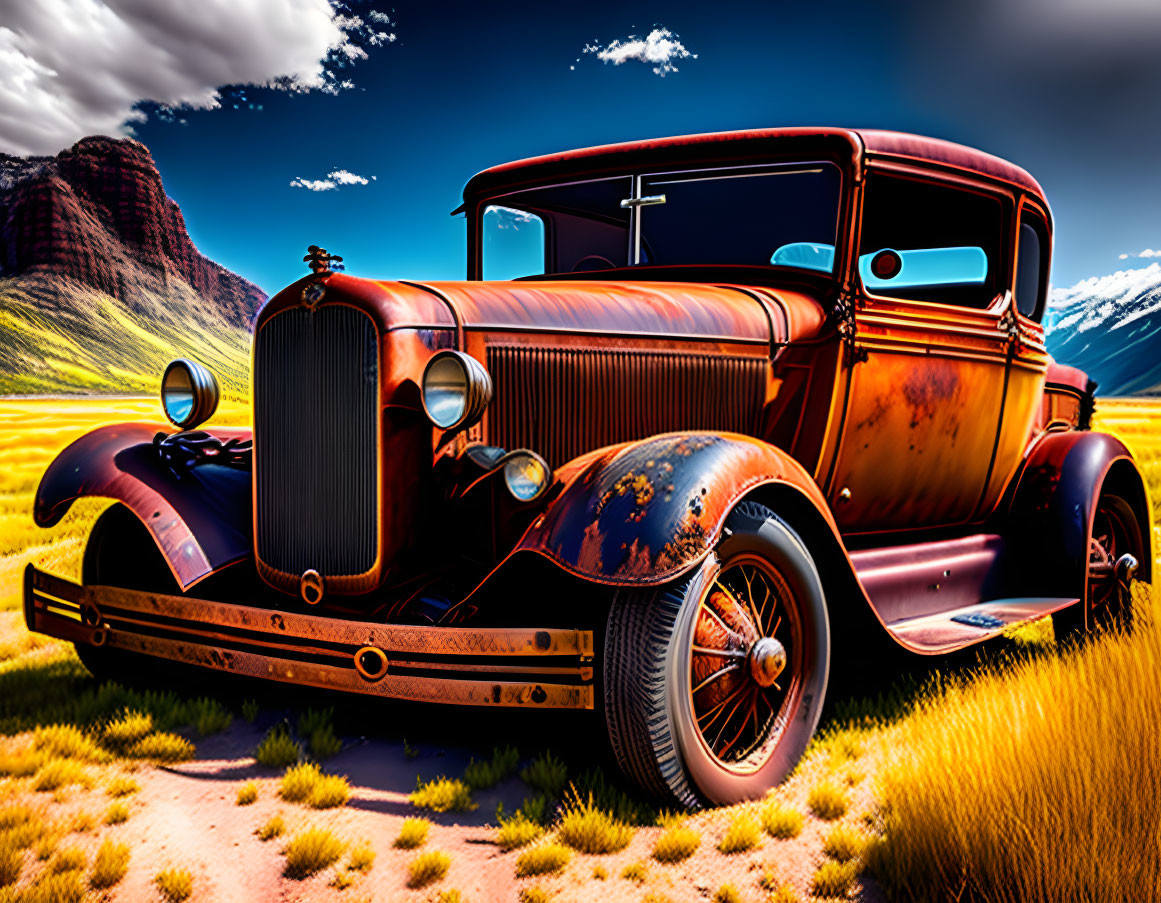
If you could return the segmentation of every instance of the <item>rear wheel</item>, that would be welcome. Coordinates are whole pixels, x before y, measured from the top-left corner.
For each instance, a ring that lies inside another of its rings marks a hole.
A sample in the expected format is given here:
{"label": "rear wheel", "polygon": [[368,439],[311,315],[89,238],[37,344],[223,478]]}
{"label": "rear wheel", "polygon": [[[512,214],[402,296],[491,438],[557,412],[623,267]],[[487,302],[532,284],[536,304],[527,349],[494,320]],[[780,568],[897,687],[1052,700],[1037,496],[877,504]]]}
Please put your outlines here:
{"label": "rear wheel", "polygon": [[1130,586],[1133,572],[1145,553],[1144,538],[1140,524],[1130,504],[1119,495],[1108,491],[1100,496],[1094,516],[1089,542],[1085,594],[1081,602],[1054,615],[1054,626],[1058,637],[1127,625],[1132,621],[1132,600]]}
{"label": "rear wheel", "polygon": [[[180,591],[152,536],[136,516],[123,505],[116,504],[105,511],[97,520],[85,548],[82,575],[84,585],[101,585],[177,595]],[[87,669],[99,680],[115,680],[121,683],[134,683],[144,679],[155,680],[159,674],[158,660],[114,648],[78,643],[76,649],[78,656]]]}
{"label": "rear wheel", "polygon": [[614,754],[625,773],[651,792],[689,806],[730,803],[756,797],[781,780],[798,761],[816,727],[825,694],[829,664],[829,629],[822,585],[812,560],[796,533],[765,506],[744,501],[728,516],[724,536],[712,556],[690,577],[661,589],[618,592],[608,617],[603,674],[606,721]]}

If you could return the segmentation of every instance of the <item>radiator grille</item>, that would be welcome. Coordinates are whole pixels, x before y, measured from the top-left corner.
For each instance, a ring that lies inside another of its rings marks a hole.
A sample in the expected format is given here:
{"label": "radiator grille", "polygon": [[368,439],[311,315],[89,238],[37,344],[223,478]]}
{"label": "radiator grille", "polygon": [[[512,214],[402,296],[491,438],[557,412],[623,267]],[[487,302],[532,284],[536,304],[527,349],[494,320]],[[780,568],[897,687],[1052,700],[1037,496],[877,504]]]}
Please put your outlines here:
{"label": "radiator grille", "polygon": [[311,311],[301,307],[276,315],[263,325],[256,338],[254,377],[255,474],[257,555],[267,566],[296,576],[312,568],[324,576],[364,575],[374,567],[378,544],[378,364],[376,328],[368,315],[348,306],[333,306]]}
{"label": "radiator grille", "polygon": [[591,449],[677,430],[716,430],[756,434],[765,394],[766,358],[665,352],[540,348],[524,346],[490,346],[485,359],[496,390],[485,424],[486,442],[508,449],[531,448],[555,467]]}

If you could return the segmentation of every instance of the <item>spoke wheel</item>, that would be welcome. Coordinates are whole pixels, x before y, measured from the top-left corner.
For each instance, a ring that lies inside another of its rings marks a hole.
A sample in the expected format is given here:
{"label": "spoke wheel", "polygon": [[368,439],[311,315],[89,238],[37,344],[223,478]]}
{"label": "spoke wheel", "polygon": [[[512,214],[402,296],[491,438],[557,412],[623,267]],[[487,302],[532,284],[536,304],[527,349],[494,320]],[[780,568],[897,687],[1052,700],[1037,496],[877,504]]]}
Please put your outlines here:
{"label": "spoke wheel", "polygon": [[793,595],[785,579],[769,562],[752,555],[742,555],[717,572],[703,593],[694,627],[690,666],[690,695],[695,720],[704,747],[723,767],[743,773],[760,767],[777,742],[789,712],[801,688],[801,626]]}
{"label": "spoke wheel", "polygon": [[1086,595],[1087,611],[1087,624],[1090,629],[1110,626],[1127,621],[1131,614],[1129,589],[1117,571],[1117,563],[1123,555],[1130,554],[1139,561],[1142,554],[1141,531],[1132,509],[1124,499],[1114,495],[1102,495],[1094,516],[1090,539]]}

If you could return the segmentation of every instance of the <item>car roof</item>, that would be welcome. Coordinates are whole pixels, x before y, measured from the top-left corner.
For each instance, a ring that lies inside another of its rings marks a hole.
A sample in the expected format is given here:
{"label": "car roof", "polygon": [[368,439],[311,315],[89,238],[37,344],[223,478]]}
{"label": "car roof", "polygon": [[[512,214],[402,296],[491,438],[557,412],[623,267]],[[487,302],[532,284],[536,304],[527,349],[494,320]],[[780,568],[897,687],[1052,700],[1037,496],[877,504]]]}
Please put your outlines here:
{"label": "car roof", "polygon": [[464,188],[464,202],[483,193],[532,183],[560,175],[584,175],[672,161],[685,163],[700,160],[741,160],[760,156],[776,145],[779,153],[811,153],[853,158],[864,157],[923,161],[983,175],[1028,190],[1046,205],[1043,192],[1037,181],[1024,169],[992,154],[940,139],[887,130],[826,127],[786,127],[778,128],[695,134],[597,146],[532,157],[491,167],[473,176]]}

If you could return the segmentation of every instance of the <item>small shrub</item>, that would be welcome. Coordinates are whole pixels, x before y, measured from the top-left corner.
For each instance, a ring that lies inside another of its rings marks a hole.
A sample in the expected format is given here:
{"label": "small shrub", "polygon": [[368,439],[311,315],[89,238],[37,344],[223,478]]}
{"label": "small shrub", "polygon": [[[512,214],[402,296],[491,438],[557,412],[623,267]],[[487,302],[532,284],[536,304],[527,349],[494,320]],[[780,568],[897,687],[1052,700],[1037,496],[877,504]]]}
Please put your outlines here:
{"label": "small shrub", "polygon": [[833,827],[824,838],[822,847],[824,854],[840,863],[844,863],[862,857],[867,844],[866,837],[858,830],[850,826],[840,824]]}
{"label": "small shrub", "polygon": [[416,855],[408,865],[408,887],[415,889],[424,887],[441,879],[446,875],[451,863],[451,856],[442,851],[434,850]]}
{"label": "small shrub", "polygon": [[309,749],[312,756],[319,760],[326,759],[338,754],[342,749],[342,741],[336,735],[331,725],[325,725],[312,732],[309,736]]}
{"label": "small shrub", "polygon": [[718,846],[719,851],[725,854],[735,854],[753,849],[759,845],[761,830],[755,818],[747,812],[743,811],[735,816]]}
{"label": "small shrub", "polygon": [[470,790],[466,784],[462,781],[441,776],[425,784],[417,780],[417,789],[409,795],[409,799],[413,806],[430,809],[436,812],[461,811],[474,810],[478,805],[472,801]]}
{"label": "small shrub", "polygon": [[154,721],[151,714],[138,711],[125,710],[118,716],[106,724],[101,733],[102,741],[107,747],[117,752],[122,753],[151,733],[154,728]]}
{"label": "small shrub", "polygon": [[376,856],[374,851],[366,841],[351,851],[347,867],[350,871],[366,872],[370,870],[373,866]]}
{"label": "small shrub", "polygon": [[120,776],[111,780],[106,789],[108,795],[115,798],[119,798],[131,795],[139,792],[140,788],[136,781],[128,777]]}
{"label": "small shrub", "polygon": [[659,836],[654,846],[653,857],[659,862],[669,864],[685,860],[696,851],[700,843],[700,834],[691,827],[678,823],[669,825]]}
{"label": "small shrub", "polygon": [[133,758],[147,759],[159,762],[170,763],[192,760],[196,751],[194,745],[186,739],[173,733],[157,732],[143,738],[128,748],[127,755]]}
{"label": "small shrub", "polygon": [[265,842],[281,836],[285,831],[285,822],[280,814],[275,814],[262,826],[255,832],[260,840]]}
{"label": "small shrub", "polygon": [[538,886],[531,886],[520,889],[519,898],[520,903],[549,903],[551,896],[548,891]]}
{"label": "small shrub", "polygon": [[92,830],[96,825],[96,821],[90,812],[81,811],[74,814],[69,824],[69,829],[71,833],[86,833]]}
{"label": "small shrub", "polygon": [[127,821],[130,815],[130,810],[128,805],[120,800],[111,804],[107,809],[104,820],[106,825],[117,825],[122,824]]}
{"label": "small shrub", "polygon": [[849,801],[846,793],[832,782],[824,780],[813,786],[808,795],[808,805],[813,813],[818,817],[825,820],[834,820],[845,814],[849,806]]}
{"label": "small shrub", "polygon": [[571,854],[567,848],[555,843],[546,843],[527,850],[517,859],[516,872],[517,877],[526,877],[562,871],[570,859]]}
{"label": "small shrub", "polygon": [[532,788],[555,799],[561,795],[568,781],[567,767],[564,762],[558,759],[549,751],[533,760],[521,773],[521,779]]}
{"label": "small shrub", "polygon": [[346,846],[330,831],[318,828],[308,828],[291,839],[285,850],[286,861],[285,876],[300,880],[310,876],[332,865],[339,860]]}
{"label": "small shrub", "polygon": [[155,883],[164,897],[172,903],[178,903],[185,900],[192,894],[193,884],[192,874],[188,870],[182,869],[168,869],[159,873],[155,878]]}
{"label": "small shrub", "polygon": [[544,828],[537,822],[529,819],[519,810],[512,818],[500,820],[500,824],[496,830],[496,842],[503,850],[508,851],[525,846],[537,839],[544,833]]}
{"label": "small shrub", "polygon": [[130,849],[127,844],[117,843],[110,840],[105,840],[98,849],[94,859],[93,869],[89,879],[90,886],[99,890],[111,887],[118,883],[124,876],[127,871],[130,855]]}
{"label": "small shrub", "polygon": [[301,746],[291,738],[285,726],[280,725],[269,730],[255,751],[255,757],[258,763],[266,767],[275,768],[283,768],[297,762],[301,755]]}
{"label": "small shrub", "polygon": [[243,719],[249,723],[253,723],[256,719],[259,713],[259,705],[256,699],[249,698],[242,702],[241,710]]}
{"label": "small shrub", "polygon": [[519,752],[512,746],[494,748],[491,760],[483,762],[470,761],[464,772],[464,780],[471,790],[487,789],[506,779],[515,773],[519,759]]}
{"label": "small shrub", "polygon": [[337,869],[328,885],[339,890],[344,890],[352,885],[355,879],[347,872],[346,872]]}
{"label": "small shrub", "polygon": [[36,773],[33,779],[33,789],[42,792],[54,791],[69,785],[78,784],[90,788],[94,782],[92,776],[86,767],[74,760],[65,758],[53,758],[45,761]]}
{"label": "small shrub", "polygon": [[402,849],[416,849],[426,841],[430,826],[430,822],[426,819],[411,817],[405,819],[401,826],[400,832],[394,842],[394,847]]}
{"label": "small shrub", "polygon": [[622,871],[621,878],[634,881],[638,883],[643,883],[647,877],[647,869],[644,863],[640,862],[636,862],[626,865]]}
{"label": "small shrub", "polygon": [[845,863],[826,861],[818,869],[812,878],[811,891],[815,896],[824,897],[842,897],[848,893],[858,873],[857,863],[853,861]]}
{"label": "small shrub", "polygon": [[240,806],[250,805],[256,801],[258,797],[258,789],[257,785],[254,781],[250,781],[239,788],[236,799],[236,804]]}
{"label": "small shrub", "polygon": [[205,736],[226,731],[232,723],[232,715],[226,707],[216,700],[203,697],[192,701],[188,706],[186,718],[193,726],[199,736]]}
{"label": "small shrub", "polygon": [[323,775],[319,782],[306,801],[309,806],[316,809],[327,809],[345,805],[350,797],[350,785],[345,777],[334,775]]}
{"label": "small shrub", "polygon": [[312,807],[319,809],[332,808],[343,805],[348,801],[350,794],[349,782],[343,777],[323,774],[318,765],[312,762],[306,762],[288,768],[282,779],[279,792],[281,797],[290,802],[303,802]]}
{"label": "small shrub", "polygon": [[725,883],[715,892],[712,899],[714,903],[742,903],[742,896],[735,886],[729,883]]}
{"label": "small shrub", "polygon": [[556,834],[562,843],[583,853],[601,854],[619,851],[628,845],[633,835],[632,827],[595,805],[591,794],[583,803],[575,792],[567,802]]}
{"label": "small shrub", "polygon": [[763,829],[771,836],[778,839],[792,839],[800,834],[805,820],[802,813],[790,807],[776,801],[772,801],[765,804],[762,808],[760,814]]}
{"label": "small shrub", "polygon": [[49,871],[56,873],[85,869],[87,862],[87,858],[83,850],[76,846],[72,846],[60,851],[48,866]]}

